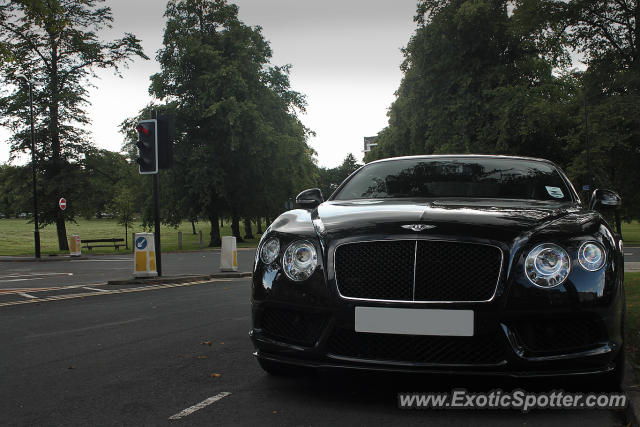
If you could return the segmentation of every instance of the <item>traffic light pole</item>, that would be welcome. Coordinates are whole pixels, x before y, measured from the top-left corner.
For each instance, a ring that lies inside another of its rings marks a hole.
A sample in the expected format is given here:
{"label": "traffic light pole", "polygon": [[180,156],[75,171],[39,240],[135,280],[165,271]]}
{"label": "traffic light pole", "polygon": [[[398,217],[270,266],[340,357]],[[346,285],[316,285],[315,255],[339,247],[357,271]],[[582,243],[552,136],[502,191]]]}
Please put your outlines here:
{"label": "traffic light pole", "polygon": [[[162,266],[161,243],[159,208],[159,174],[156,172],[153,176],[154,221],[154,235],[156,259],[157,276],[162,276]],[[157,110],[152,110],[152,119],[157,119]],[[156,143],[156,145],[156,151],[158,148]],[[157,151],[156,153],[156,160],[157,158]],[[157,169],[157,162],[156,167]]]}
{"label": "traffic light pole", "polygon": [[153,174],[153,181],[154,225],[154,238],[155,244],[156,264],[157,272],[158,276],[162,276],[161,246],[161,242],[159,208],[159,182],[158,173]]}

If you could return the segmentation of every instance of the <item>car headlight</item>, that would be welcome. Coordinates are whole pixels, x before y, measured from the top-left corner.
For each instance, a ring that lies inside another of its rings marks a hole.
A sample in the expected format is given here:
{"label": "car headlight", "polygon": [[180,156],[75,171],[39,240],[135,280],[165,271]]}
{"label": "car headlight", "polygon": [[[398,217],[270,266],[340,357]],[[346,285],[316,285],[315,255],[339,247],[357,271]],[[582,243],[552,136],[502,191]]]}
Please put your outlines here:
{"label": "car headlight", "polygon": [[262,246],[260,252],[260,258],[262,262],[268,265],[274,262],[278,256],[280,249],[280,244],[278,238],[272,237],[265,241]]}
{"label": "car headlight", "polygon": [[581,246],[578,252],[578,259],[581,266],[588,271],[597,271],[605,264],[606,260],[605,252],[601,245],[595,242],[584,242]]}
{"label": "car headlight", "polygon": [[296,281],[302,281],[308,279],[312,274],[314,272],[317,265],[317,254],[314,245],[308,241],[296,241],[289,245],[284,254],[283,261],[283,268],[286,275],[290,279]]}
{"label": "car headlight", "polygon": [[531,250],[527,256],[525,263],[525,271],[528,278],[532,283],[538,286],[547,288],[559,285],[565,281],[569,274],[570,270],[570,258],[566,251],[556,244],[546,243],[537,246]]}

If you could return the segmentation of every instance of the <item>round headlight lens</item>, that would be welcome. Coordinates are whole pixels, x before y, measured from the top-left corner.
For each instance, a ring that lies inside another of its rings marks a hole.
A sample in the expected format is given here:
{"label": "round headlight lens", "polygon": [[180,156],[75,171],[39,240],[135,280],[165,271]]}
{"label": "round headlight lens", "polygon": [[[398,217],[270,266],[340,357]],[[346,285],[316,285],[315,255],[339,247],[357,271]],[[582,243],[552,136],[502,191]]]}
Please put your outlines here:
{"label": "round headlight lens", "polygon": [[264,264],[270,264],[274,262],[278,256],[280,249],[280,244],[278,238],[272,237],[265,242],[262,246],[260,253],[260,258]]}
{"label": "round headlight lens", "polygon": [[297,241],[289,245],[284,254],[283,261],[283,268],[287,277],[295,281],[302,281],[308,279],[312,274],[314,272],[317,265],[317,254],[314,245],[308,241]]}
{"label": "round headlight lens", "polygon": [[528,278],[532,283],[538,286],[547,288],[559,285],[565,281],[569,274],[570,270],[570,259],[566,251],[559,246],[554,244],[546,243],[537,246],[529,252],[525,261],[525,271]]}
{"label": "round headlight lens", "polygon": [[578,252],[578,259],[581,265],[585,270],[592,271],[597,271],[606,263],[606,257],[604,249],[598,243],[592,242],[587,242],[582,244]]}

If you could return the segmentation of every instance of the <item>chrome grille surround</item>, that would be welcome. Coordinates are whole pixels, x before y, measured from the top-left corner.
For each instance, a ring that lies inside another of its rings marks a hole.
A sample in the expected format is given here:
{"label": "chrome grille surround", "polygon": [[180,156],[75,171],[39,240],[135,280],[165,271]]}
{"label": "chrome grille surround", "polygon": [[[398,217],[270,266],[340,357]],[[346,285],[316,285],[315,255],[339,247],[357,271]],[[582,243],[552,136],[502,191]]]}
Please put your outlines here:
{"label": "chrome grille surround", "polygon": [[[424,304],[440,304],[463,303],[484,303],[491,302],[495,298],[502,275],[504,264],[504,251],[498,246],[493,244],[476,242],[436,239],[438,240],[428,239],[402,238],[400,239],[390,239],[362,240],[340,243],[335,246],[331,255],[331,262],[334,271],[336,287],[338,294],[342,299],[358,301],[386,302],[401,303]],[[456,245],[469,245],[490,247],[498,251],[499,255],[499,267],[495,270],[497,271],[495,284],[492,284],[493,291],[490,297],[485,299],[467,299],[445,300],[415,300],[416,282],[416,274],[418,259],[418,245],[420,242],[433,243],[446,243]],[[341,247],[348,245],[356,245],[377,242],[385,243],[392,242],[408,242],[412,243],[414,247],[412,276],[413,280],[411,292],[412,296],[411,299],[370,298],[345,295],[340,289],[340,274],[336,255]]]}

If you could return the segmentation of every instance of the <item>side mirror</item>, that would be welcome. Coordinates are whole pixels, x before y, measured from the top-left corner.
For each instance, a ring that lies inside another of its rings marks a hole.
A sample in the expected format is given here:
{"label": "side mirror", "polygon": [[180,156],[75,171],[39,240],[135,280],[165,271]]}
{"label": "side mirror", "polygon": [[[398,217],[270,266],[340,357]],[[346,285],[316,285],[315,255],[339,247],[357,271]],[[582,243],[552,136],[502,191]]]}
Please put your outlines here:
{"label": "side mirror", "polygon": [[590,205],[590,209],[619,209],[622,204],[621,197],[615,192],[611,190],[601,189],[596,189],[592,194]]}
{"label": "side mirror", "polygon": [[313,209],[324,201],[321,190],[316,188],[305,190],[298,194],[296,198],[296,202],[301,208],[306,209]]}

